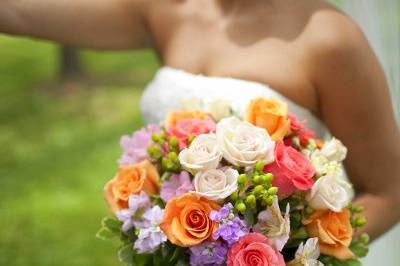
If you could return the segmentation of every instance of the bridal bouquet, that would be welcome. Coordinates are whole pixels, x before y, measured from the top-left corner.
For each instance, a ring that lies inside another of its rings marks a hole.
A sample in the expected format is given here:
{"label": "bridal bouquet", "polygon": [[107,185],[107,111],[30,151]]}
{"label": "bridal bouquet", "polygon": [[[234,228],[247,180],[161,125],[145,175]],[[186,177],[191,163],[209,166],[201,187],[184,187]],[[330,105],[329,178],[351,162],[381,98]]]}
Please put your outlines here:
{"label": "bridal bouquet", "polygon": [[162,126],[150,125],[120,139],[123,152],[116,175],[105,185],[104,196],[115,218],[104,218],[98,237],[105,239],[117,237],[121,243],[118,253],[119,259],[127,265],[226,265],[230,266],[259,265],[349,265],[360,265],[359,258],[367,254],[368,235],[355,236],[355,232],[367,222],[361,214],[362,206],[351,206],[352,190],[344,175],[341,162],[345,159],[347,150],[340,141],[334,138],[326,142],[316,139],[313,132],[294,116],[288,113],[287,103],[271,98],[257,98],[250,102],[243,117],[234,116],[227,101],[218,100],[201,105],[197,100],[188,100],[182,109],[168,114]]}

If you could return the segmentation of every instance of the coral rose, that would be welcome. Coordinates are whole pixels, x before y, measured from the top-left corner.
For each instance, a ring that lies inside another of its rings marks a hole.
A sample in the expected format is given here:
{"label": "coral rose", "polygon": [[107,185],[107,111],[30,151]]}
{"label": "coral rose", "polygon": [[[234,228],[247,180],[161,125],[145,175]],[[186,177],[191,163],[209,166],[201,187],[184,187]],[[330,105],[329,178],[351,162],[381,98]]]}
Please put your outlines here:
{"label": "coral rose", "polygon": [[354,255],[349,248],[352,240],[353,230],[350,221],[350,213],[348,209],[344,209],[339,213],[328,210],[326,211],[316,211],[307,219],[302,222],[306,225],[307,233],[312,237],[319,237],[319,242],[320,250],[322,254],[333,256],[341,260],[349,259],[354,257]]}
{"label": "coral rose", "polygon": [[[215,132],[216,126],[215,122],[209,117],[200,112],[176,112],[169,115],[169,118],[167,118],[167,123],[170,126],[166,126],[168,135],[174,137],[178,140],[180,149],[182,150],[188,146],[189,138],[195,136],[212,132]],[[185,115],[189,117],[194,116],[193,118],[185,118]]]}
{"label": "coral rose", "polygon": [[199,111],[175,111],[167,114],[166,120],[165,122],[165,126],[167,129],[173,127],[175,127],[178,121],[183,120],[188,120],[196,118],[201,119],[205,119],[207,116],[208,118],[207,114],[204,113]]}
{"label": "coral rose", "polygon": [[146,160],[138,164],[122,166],[120,167],[118,172],[113,179],[106,184],[104,188],[104,196],[111,210],[115,212],[128,207],[128,202],[130,194],[138,194],[143,191],[150,195],[158,193],[159,187],[159,175],[156,168],[148,161]]}
{"label": "coral rose", "polygon": [[250,266],[263,265],[280,266],[284,266],[285,264],[283,256],[279,252],[275,250],[269,245],[268,240],[265,236],[259,233],[251,233],[243,237],[230,248],[227,261],[227,266]]}
{"label": "coral rose", "polygon": [[288,107],[286,103],[277,100],[272,98],[267,99],[262,97],[259,97],[251,101],[247,107],[244,117],[245,120],[249,122],[258,127],[265,128],[271,136],[272,139],[276,141],[284,138],[289,131],[290,127],[290,120],[288,117]]}
{"label": "coral rose", "polygon": [[217,230],[217,223],[211,220],[209,217],[210,211],[217,210],[221,207],[219,205],[205,198],[199,197],[192,194],[188,193],[173,199],[166,205],[163,219],[160,225],[161,228],[167,236],[170,242],[178,246],[187,247],[194,246],[211,237],[213,233]]}
{"label": "coral rose", "polygon": [[279,196],[283,198],[289,196],[297,190],[301,190],[306,191],[312,188],[314,182],[312,178],[315,174],[315,170],[306,156],[289,146],[285,146],[282,141],[281,141],[276,144],[275,153],[275,162],[265,166],[264,171],[272,173],[274,177],[272,181],[273,185],[279,188]]}

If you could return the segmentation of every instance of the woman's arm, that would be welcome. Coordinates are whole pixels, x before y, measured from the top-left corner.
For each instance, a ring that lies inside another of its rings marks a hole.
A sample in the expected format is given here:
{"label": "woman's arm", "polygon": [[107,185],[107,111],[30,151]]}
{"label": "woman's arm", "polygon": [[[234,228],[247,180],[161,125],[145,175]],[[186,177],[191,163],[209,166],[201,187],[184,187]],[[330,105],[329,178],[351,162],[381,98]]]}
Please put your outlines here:
{"label": "woman's arm", "polygon": [[149,42],[150,36],[146,28],[146,11],[150,0],[0,0],[0,32],[18,35],[23,35],[52,40],[73,46],[102,49],[121,49],[138,48],[146,46]]}
{"label": "woman's arm", "polygon": [[394,116],[387,84],[382,68],[363,34],[356,24],[341,14],[329,11],[325,14],[316,15],[315,19],[319,19],[320,32],[313,41],[313,58],[310,62],[310,67],[314,82],[319,98],[321,114],[333,134],[343,141],[348,148],[348,157],[345,162],[347,172],[357,191],[356,202],[364,205],[368,222],[365,228],[372,238],[376,238],[398,222],[400,217],[400,134]]}

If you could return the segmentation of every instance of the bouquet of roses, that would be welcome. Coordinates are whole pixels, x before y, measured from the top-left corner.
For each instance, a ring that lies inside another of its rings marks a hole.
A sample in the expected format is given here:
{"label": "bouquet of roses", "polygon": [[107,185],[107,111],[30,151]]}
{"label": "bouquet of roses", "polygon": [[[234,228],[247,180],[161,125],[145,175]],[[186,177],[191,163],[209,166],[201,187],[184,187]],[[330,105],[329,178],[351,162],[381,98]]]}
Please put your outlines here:
{"label": "bouquet of roses", "polygon": [[123,154],[119,161],[119,169],[114,178],[107,183],[104,189],[105,199],[116,218],[104,218],[98,237],[105,239],[118,237],[122,243],[118,252],[119,259],[127,265],[278,265],[360,265],[359,258],[367,254],[368,235],[356,236],[355,232],[367,222],[361,214],[362,206],[351,206],[352,192],[351,186],[347,181],[342,167],[347,151],[341,142],[334,138],[326,142],[316,139],[314,132],[308,129],[294,116],[288,113],[287,103],[271,98],[256,98],[249,103],[243,117],[235,116],[225,100],[217,100],[201,105],[192,100],[187,108],[169,113],[162,125],[151,125],[121,139]]}

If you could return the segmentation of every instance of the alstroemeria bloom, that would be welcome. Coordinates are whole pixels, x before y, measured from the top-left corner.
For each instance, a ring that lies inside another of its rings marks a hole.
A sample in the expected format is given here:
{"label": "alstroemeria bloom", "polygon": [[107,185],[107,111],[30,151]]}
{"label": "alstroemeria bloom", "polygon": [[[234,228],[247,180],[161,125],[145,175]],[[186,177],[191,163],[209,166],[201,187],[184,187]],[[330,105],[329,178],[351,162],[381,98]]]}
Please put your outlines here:
{"label": "alstroemeria bloom", "polygon": [[295,255],[295,259],[291,261],[286,265],[290,266],[324,266],[321,262],[317,260],[319,258],[320,254],[319,248],[318,245],[318,238],[311,238],[307,240],[305,244],[302,242],[299,246],[297,250]]}
{"label": "alstroemeria bloom", "polygon": [[289,203],[286,207],[285,217],[283,217],[280,210],[277,197],[275,197],[272,205],[266,210],[259,213],[258,218],[258,223],[254,226],[254,230],[268,236],[269,242],[276,250],[281,251],[287,242],[289,238],[290,230],[290,217],[289,212],[290,208]]}

